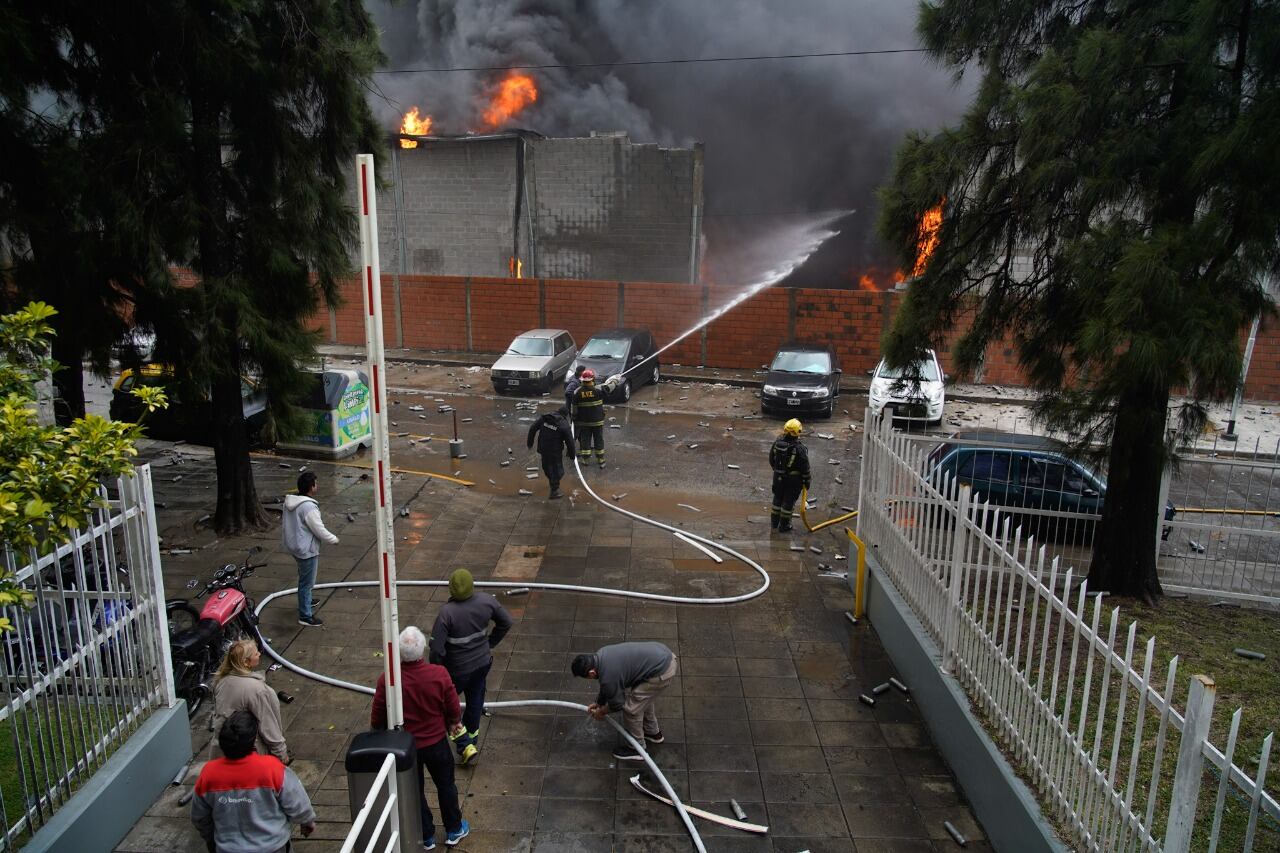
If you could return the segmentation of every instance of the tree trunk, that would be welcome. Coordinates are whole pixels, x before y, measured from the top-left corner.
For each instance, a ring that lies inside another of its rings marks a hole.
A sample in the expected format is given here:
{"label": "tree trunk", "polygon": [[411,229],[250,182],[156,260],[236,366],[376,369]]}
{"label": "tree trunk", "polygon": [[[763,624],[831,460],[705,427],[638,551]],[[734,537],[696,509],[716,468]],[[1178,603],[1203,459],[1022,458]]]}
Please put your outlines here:
{"label": "tree trunk", "polygon": [[1111,445],[1104,506],[1094,542],[1091,568],[1088,578],[1090,589],[1139,598],[1152,605],[1163,592],[1157,574],[1155,544],[1163,513],[1159,497],[1166,456],[1164,439],[1169,393],[1168,388],[1134,387],[1120,395]]}
{"label": "tree trunk", "polygon": [[207,289],[206,304],[218,313],[218,322],[207,329],[203,345],[213,354],[214,372],[210,378],[211,412],[217,481],[217,497],[214,518],[214,529],[221,534],[234,534],[248,527],[266,527],[266,517],[258,501],[250,460],[241,393],[241,366],[238,315],[231,299],[215,295],[216,289],[232,286],[229,280],[234,271],[229,243],[228,204],[222,182],[221,103],[204,91],[196,91],[192,98],[193,175],[200,206],[199,252],[202,287]]}
{"label": "tree trunk", "polygon": [[62,366],[52,374],[55,393],[54,410],[57,426],[68,427],[75,419],[84,417],[86,412],[83,382],[83,364],[85,349],[78,329],[65,327],[71,326],[69,313],[60,313],[51,320],[56,332],[52,338],[51,357]]}

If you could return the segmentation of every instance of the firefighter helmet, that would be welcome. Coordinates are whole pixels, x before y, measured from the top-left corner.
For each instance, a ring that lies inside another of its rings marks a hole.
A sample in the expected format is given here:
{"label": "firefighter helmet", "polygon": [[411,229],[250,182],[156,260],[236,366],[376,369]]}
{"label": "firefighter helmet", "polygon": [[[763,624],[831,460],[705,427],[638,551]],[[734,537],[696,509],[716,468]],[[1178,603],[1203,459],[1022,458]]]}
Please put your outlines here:
{"label": "firefighter helmet", "polygon": [[580,379],[585,382],[589,382],[594,381],[595,377],[595,371],[589,368],[582,372]]}
{"label": "firefighter helmet", "polygon": [[784,434],[791,436],[799,436],[802,431],[802,424],[798,419],[792,418],[785,423],[783,429]]}

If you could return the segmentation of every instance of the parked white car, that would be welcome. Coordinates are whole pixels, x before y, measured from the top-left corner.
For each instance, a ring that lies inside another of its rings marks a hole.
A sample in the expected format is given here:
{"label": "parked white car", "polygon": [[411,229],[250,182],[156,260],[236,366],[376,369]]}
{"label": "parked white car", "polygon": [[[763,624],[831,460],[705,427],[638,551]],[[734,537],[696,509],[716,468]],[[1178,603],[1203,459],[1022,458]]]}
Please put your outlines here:
{"label": "parked white car", "polygon": [[526,392],[543,393],[549,391],[557,381],[563,380],[577,355],[577,346],[568,331],[555,329],[536,329],[523,333],[515,338],[504,354],[491,367],[491,379],[496,392]]}
{"label": "parked white car", "polygon": [[945,375],[934,351],[928,349],[925,358],[908,367],[897,369],[890,369],[883,358],[870,374],[872,378],[869,394],[871,409],[878,413],[891,414],[894,419],[925,421],[936,424],[942,420],[945,403]]}

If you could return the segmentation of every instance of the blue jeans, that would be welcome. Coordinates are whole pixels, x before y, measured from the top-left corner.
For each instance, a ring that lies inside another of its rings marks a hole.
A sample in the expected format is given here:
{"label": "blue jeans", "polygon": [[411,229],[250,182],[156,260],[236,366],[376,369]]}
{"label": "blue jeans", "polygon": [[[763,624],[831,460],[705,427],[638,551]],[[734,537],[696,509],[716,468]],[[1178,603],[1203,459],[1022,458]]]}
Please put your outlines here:
{"label": "blue jeans", "polygon": [[318,555],[307,558],[295,558],[298,568],[298,586],[297,597],[299,618],[310,618],[312,614],[312,591],[316,578],[318,563]]}
{"label": "blue jeans", "polygon": [[491,660],[482,667],[466,673],[450,673],[456,690],[465,702],[462,718],[465,733],[454,740],[455,748],[460,755],[468,745],[474,745],[478,739],[479,726],[484,710],[487,677],[492,665]]}

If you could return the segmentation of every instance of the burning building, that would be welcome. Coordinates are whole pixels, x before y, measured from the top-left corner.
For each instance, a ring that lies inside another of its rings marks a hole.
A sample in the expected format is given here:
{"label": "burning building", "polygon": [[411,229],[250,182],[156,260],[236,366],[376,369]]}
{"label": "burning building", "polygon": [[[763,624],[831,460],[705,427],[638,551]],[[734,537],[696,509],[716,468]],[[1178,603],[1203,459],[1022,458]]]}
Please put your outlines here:
{"label": "burning building", "polygon": [[[672,148],[633,143],[624,133],[595,133],[583,138],[550,138],[531,131],[514,129],[454,136],[431,135],[431,117],[408,113],[401,135],[392,138],[378,203],[381,266],[388,273],[681,282],[697,281],[703,210],[703,146]],[[485,126],[502,125],[531,94],[517,82],[508,87],[509,109],[499,103],[484,115]]]}

